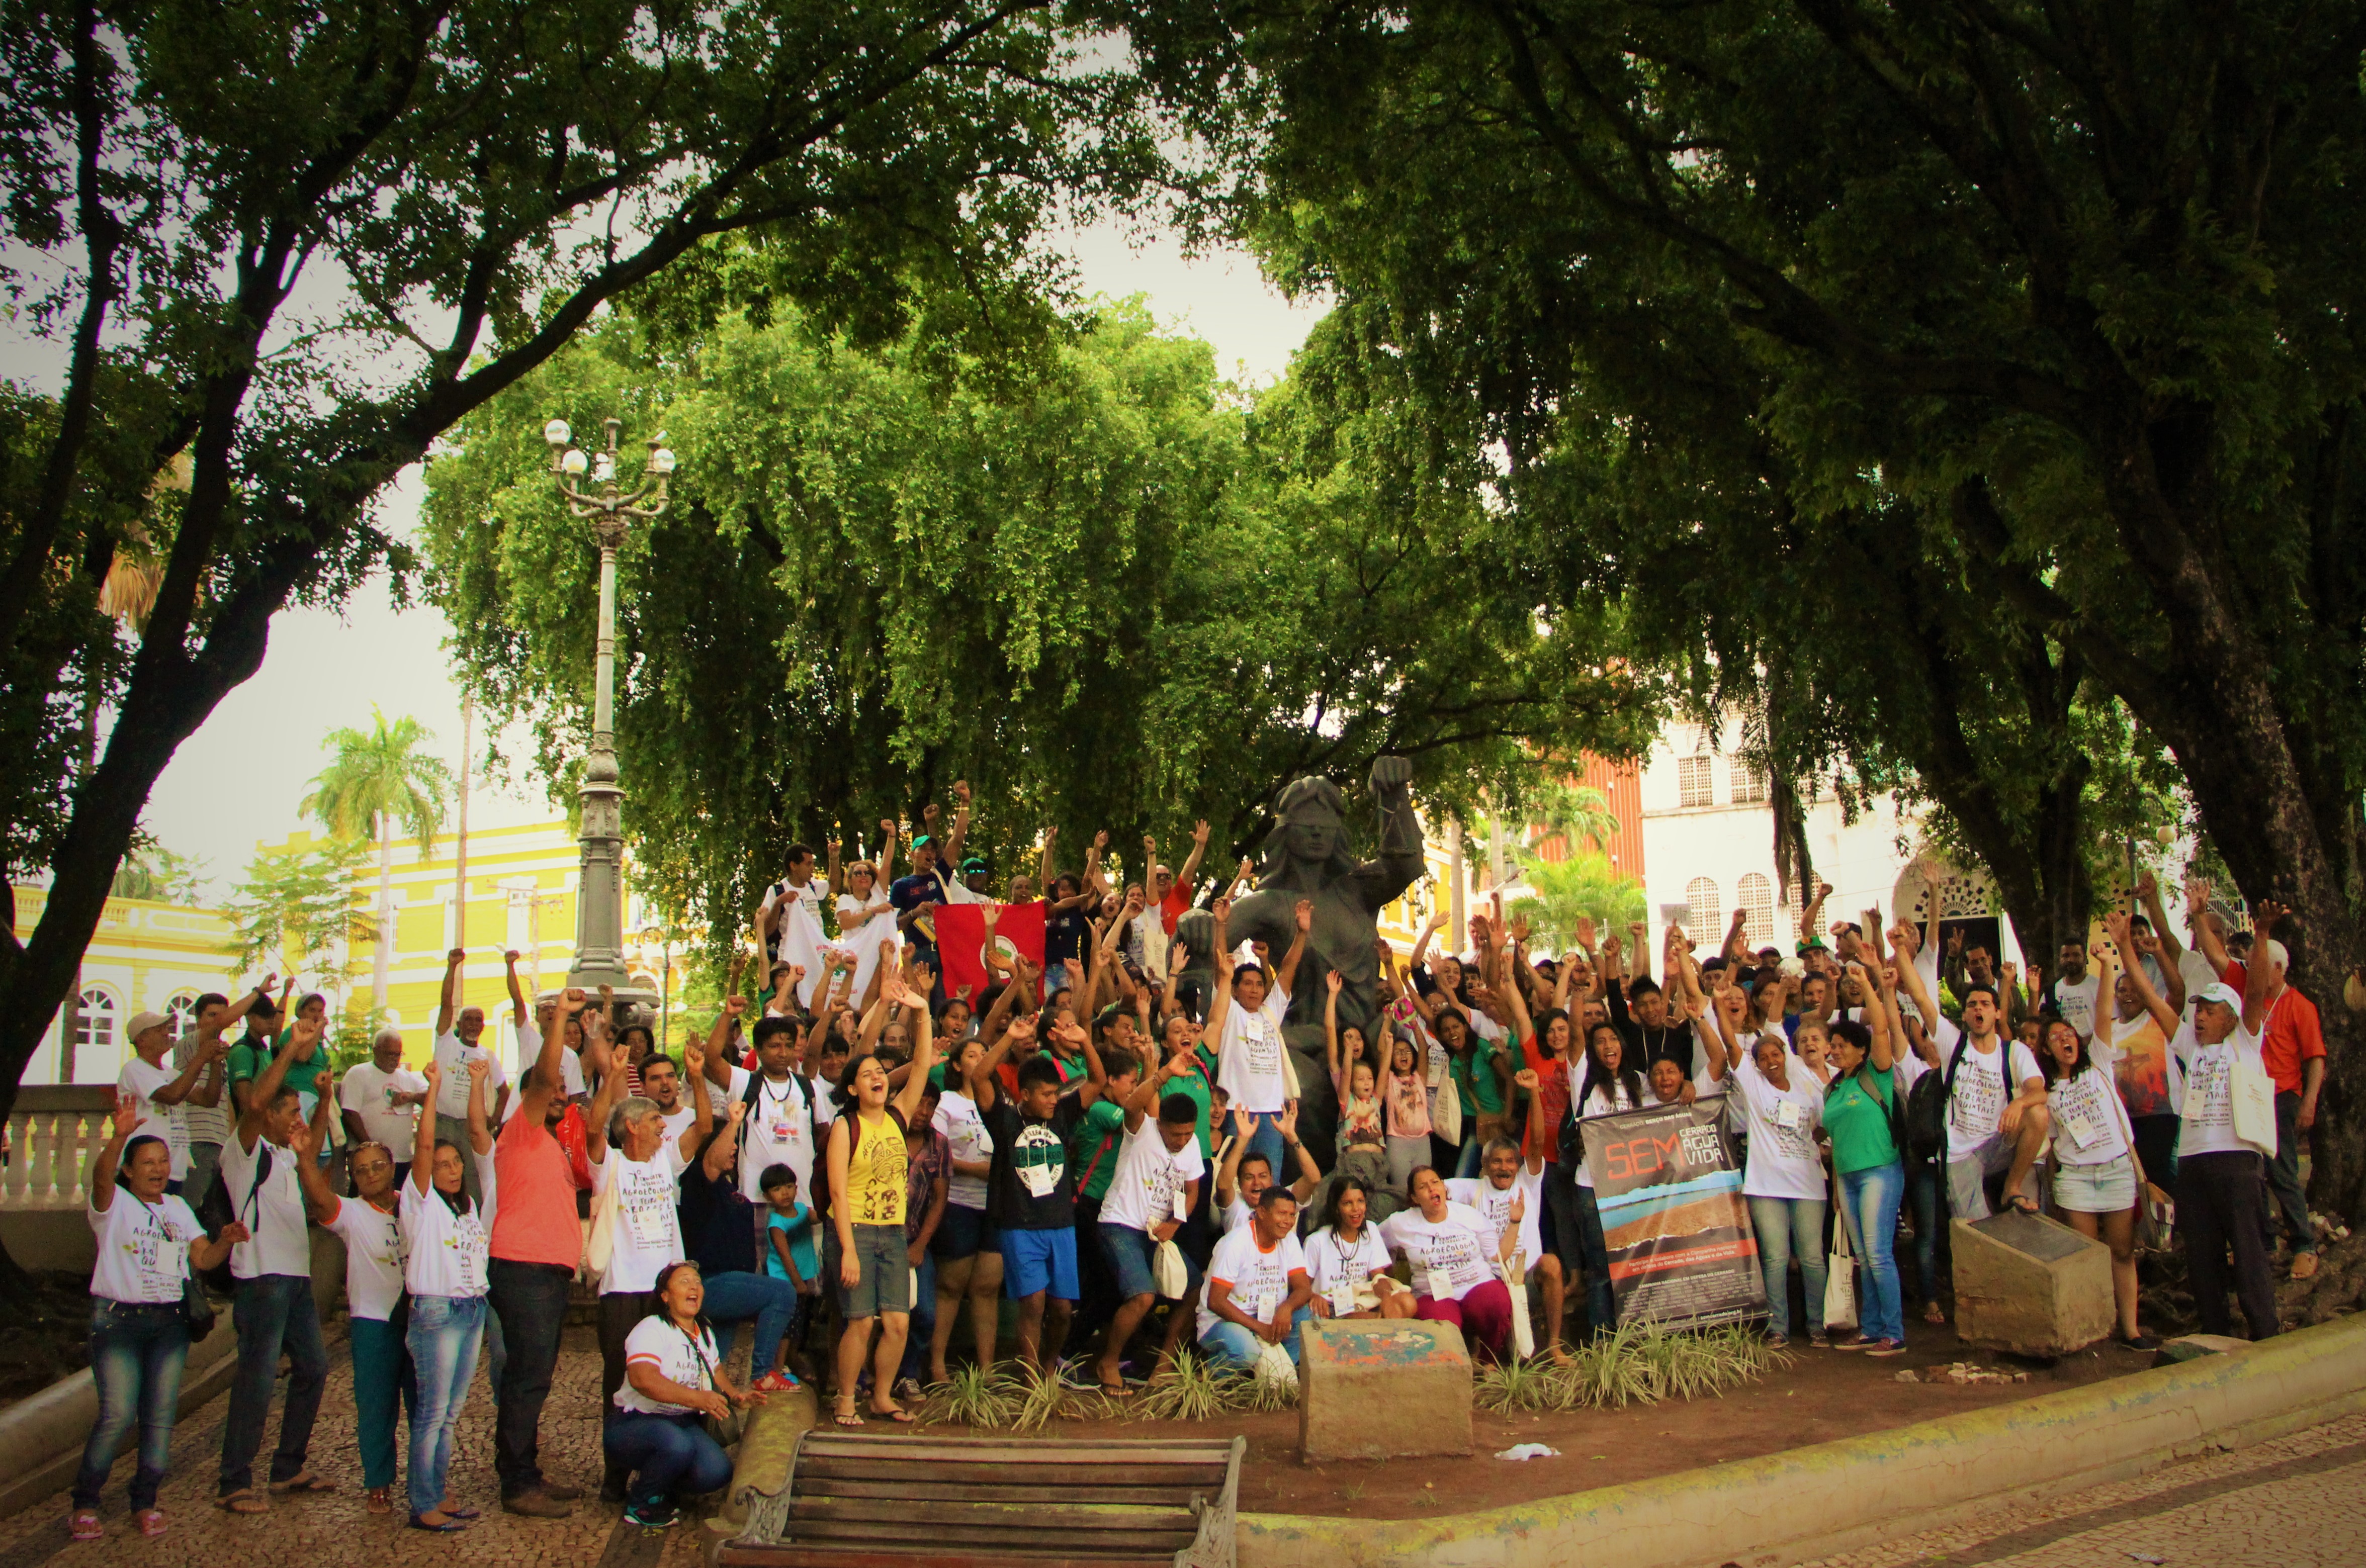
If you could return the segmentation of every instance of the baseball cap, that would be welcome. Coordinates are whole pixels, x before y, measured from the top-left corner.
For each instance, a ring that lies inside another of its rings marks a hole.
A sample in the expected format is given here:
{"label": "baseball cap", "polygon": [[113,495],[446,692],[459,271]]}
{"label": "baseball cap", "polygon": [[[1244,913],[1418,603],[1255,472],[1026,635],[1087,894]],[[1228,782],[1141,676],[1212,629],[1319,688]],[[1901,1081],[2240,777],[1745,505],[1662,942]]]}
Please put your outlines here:
{"label": "baseball cap", "polygon": [[986,861],[981,857],[973,856],[964,858],[961,864],[960,870],[964,875],[975,872],[986,872],[988,868]]}
{"label": "baseball cap", "polygon": [[171,1020],[165,1014],[151,1011],[144,1011],[135,1014],[129,1022],[127,1038],[136,1041],[150,1029],[169,1025]]}
{"label": "baseball cap", "polygon": [[2203,988],[2193,1000],[2198,1002],[2216,1002],[2239,1013],[2243,1005],[2242,998],[2226,983],[2218,981]]}

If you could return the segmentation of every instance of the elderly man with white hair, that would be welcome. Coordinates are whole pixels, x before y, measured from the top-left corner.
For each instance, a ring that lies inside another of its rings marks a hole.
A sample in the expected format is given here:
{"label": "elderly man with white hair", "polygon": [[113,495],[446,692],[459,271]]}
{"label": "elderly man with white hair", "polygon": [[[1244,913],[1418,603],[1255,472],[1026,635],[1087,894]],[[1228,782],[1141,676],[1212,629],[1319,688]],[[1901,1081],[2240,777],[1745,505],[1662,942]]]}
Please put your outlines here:
{"label": "elderly man with white hair", "polygon": [[2197,925],[2197,944],[2228,987],[2244,992],[2253,962],[2264,968],[2266,1010],[2260,1029],[2262,1059],[2275,1087],[2277,1148],[2266,1170],[2274,1207],[2281,1209],[2293,1256],[2291,1270],[2293,1279],[2311,1279],[2318,1271],[2317,1239],[2297,1170],[2301,1143],[2315,1124],[2326,1064],[2326,1049],[2319,1012],[2314,1002],[2287,983],[2288,950],[2261,925],[2248,962],[2229,957],[2212,922]]}
{"label": "elderly man with white hair", "polygon": [[403,1036],[390,1026],[378,1031],[373,1041],[372,1058],[349,1068],[339,1082],[337,1101],[349,1148],[374,1142],[387,1149],[395,1168],[393,1185],[398,1188],[408,1174],[411,1154],[416,1140],[417,1120],[431,1093],[427,1078],[403,1065]]}

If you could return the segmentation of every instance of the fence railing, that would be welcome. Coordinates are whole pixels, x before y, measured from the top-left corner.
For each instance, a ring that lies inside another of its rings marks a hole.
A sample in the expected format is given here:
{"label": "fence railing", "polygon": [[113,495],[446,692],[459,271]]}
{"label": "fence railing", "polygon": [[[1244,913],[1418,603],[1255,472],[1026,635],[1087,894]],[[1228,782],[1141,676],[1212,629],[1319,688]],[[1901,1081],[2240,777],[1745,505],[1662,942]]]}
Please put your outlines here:
{"label": "fence railing", "polygon": [[22,1086],[7,1121],[7,1163],[0,1182],[0,1208],[80,1208],[86,1200],[84,1185],[91,1163],[107,1140],[115,1092],[111,1085]]}

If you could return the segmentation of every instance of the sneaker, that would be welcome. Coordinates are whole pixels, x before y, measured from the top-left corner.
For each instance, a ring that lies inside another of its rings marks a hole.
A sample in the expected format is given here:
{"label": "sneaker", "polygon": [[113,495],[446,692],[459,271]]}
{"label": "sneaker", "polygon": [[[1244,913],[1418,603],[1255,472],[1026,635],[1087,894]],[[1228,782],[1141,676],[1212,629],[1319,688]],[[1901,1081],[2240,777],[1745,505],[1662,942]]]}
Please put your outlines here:
{"label": "sneaker", "polygon": [[583,1499],[584,1491],[582,1487],[544,1480],[539,1488],[545,1495],[563,1503],[571,1503]]}
{"label": "sneaker", "polygon": [[899,1380],[895,1388],[895,1394],[897,1400],[917,1402],[926,1398],[925,1391],[918,1378],[907,1376]]}
{"label": "sneaker", "polygon": [[769,1394],[790,1391],[800,1387],[798,1380],[785,1370],[777,1368],[767,1372],[751,1385],[753,1390]]}
{"label": "sneaker", "polygon": [[1907,1348],[1902,1341],[1886,1338],[1871,1343],[1865,1347],[1869,1355],[1876,1357],[1893,1357],[1904,1354]]}
{"label": "sneaker", "polygon": [[1810,1348],[1820,1350],[1828,1350],[1832,1348],[1832,1343],[1829,1336],[1822,1330],[1813,1330],[1809,1336]]}
{"label": "sneaker", "polygon": [[1765,1338],[1765,1343],[1771,1350],[1786,1350],[1789,1343],[1788,1335],[1770,1331]]}
{"label": "sneaker", "polygon": [[645,1505],[627,1505],[624,1517],[626,1522],[647,1529],[666,1529],[680,1522],[681,1513],[670,1501],[661,1500]]}
{"label": "sneaker", "polygon": [[1868,1350],[1872,1346],[1873,1342],[1857,1334],[1852,1334],[1847,1337],[1831,1341],[1831,1348],[1842,1351],[1857,1351]]}
{"label": "sneaker", "polygon": [[2117,1343],[2134,1351],[2146,1352],[2158,1350],[2162,1342],[2158,1337],[2148,1333],[2141,1333],[2134,1337],[2115,1336]]}
{"label": "sneaker", "polygon": [[621,1505],[626,1501],[626,1490],[623,1483],[610,1482],[603,1484],[598,1493],[598,1502],[609,1505]]}

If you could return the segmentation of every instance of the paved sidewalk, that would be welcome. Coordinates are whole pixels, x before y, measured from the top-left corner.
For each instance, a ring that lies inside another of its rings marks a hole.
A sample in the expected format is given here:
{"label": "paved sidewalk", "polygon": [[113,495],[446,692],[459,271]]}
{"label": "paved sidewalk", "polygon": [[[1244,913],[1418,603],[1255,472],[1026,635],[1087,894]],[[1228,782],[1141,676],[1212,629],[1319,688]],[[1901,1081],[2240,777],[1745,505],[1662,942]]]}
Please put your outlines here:
{"label": "paved sidewalk", "polygon": [[2256,1447],[2182,1462],[2124,1482],[2056,1497],[2019,1510],[1997,1510],[1959,1524],[1825,1560],[1804,1568],[1965,1568],[1999,1563],[2015,1568],[2131,1568],[2139,1563],[2164,1563],[2184,1568],[2354,1568],[2366,1562],[2366,1416],[2345,1418]]}
{"label": "paved sidewalk", "polygon": [[[275,1500],[267,1516],[235,1518],[214,1507],[226,1395],[208,1402],[175,1432],[172,1466],[160,1502],[169,1519],[168,1534],[156,1541],[141,1537],[130,1522],[124,1493],[133,1466],[129,1455],[118,1462],[102,1504],[108,1536],[99,1543],[73,1543],[67,1537],[68,1493],[0,1521],[0,1568],[276,1568],[283,1563],[394,1568],[459,1563],[581,1568],[691,1568],[699,1561],[698,1529],[687,1523],[661,1535],[621,1525],[621,1507],[586,1500],[563,1522],[526,1519],[501,1513],[490,1454],[493,1404],[481,1369],[469,1394],[456,1446],[450,1491],[464,1506],[483,1509],[484,1517],[466,1534],[444,1536],[406,1529],[399,1477],[394,1515],[375,1517],[364,1509],[355,1439],[350,1359],[343,1339],[330,1346],[332,1370],[310,1452],[315,1468],[340,1486],[336,1494]],[[600,1365],[595,1338],[590,1329],[569,1329],[543,1419],[541,1452],[546,1473],[595,1495],[600,1476],[598,1400]],[[261,1474],[278,1428],[276,1406],[257,1470]]]}

